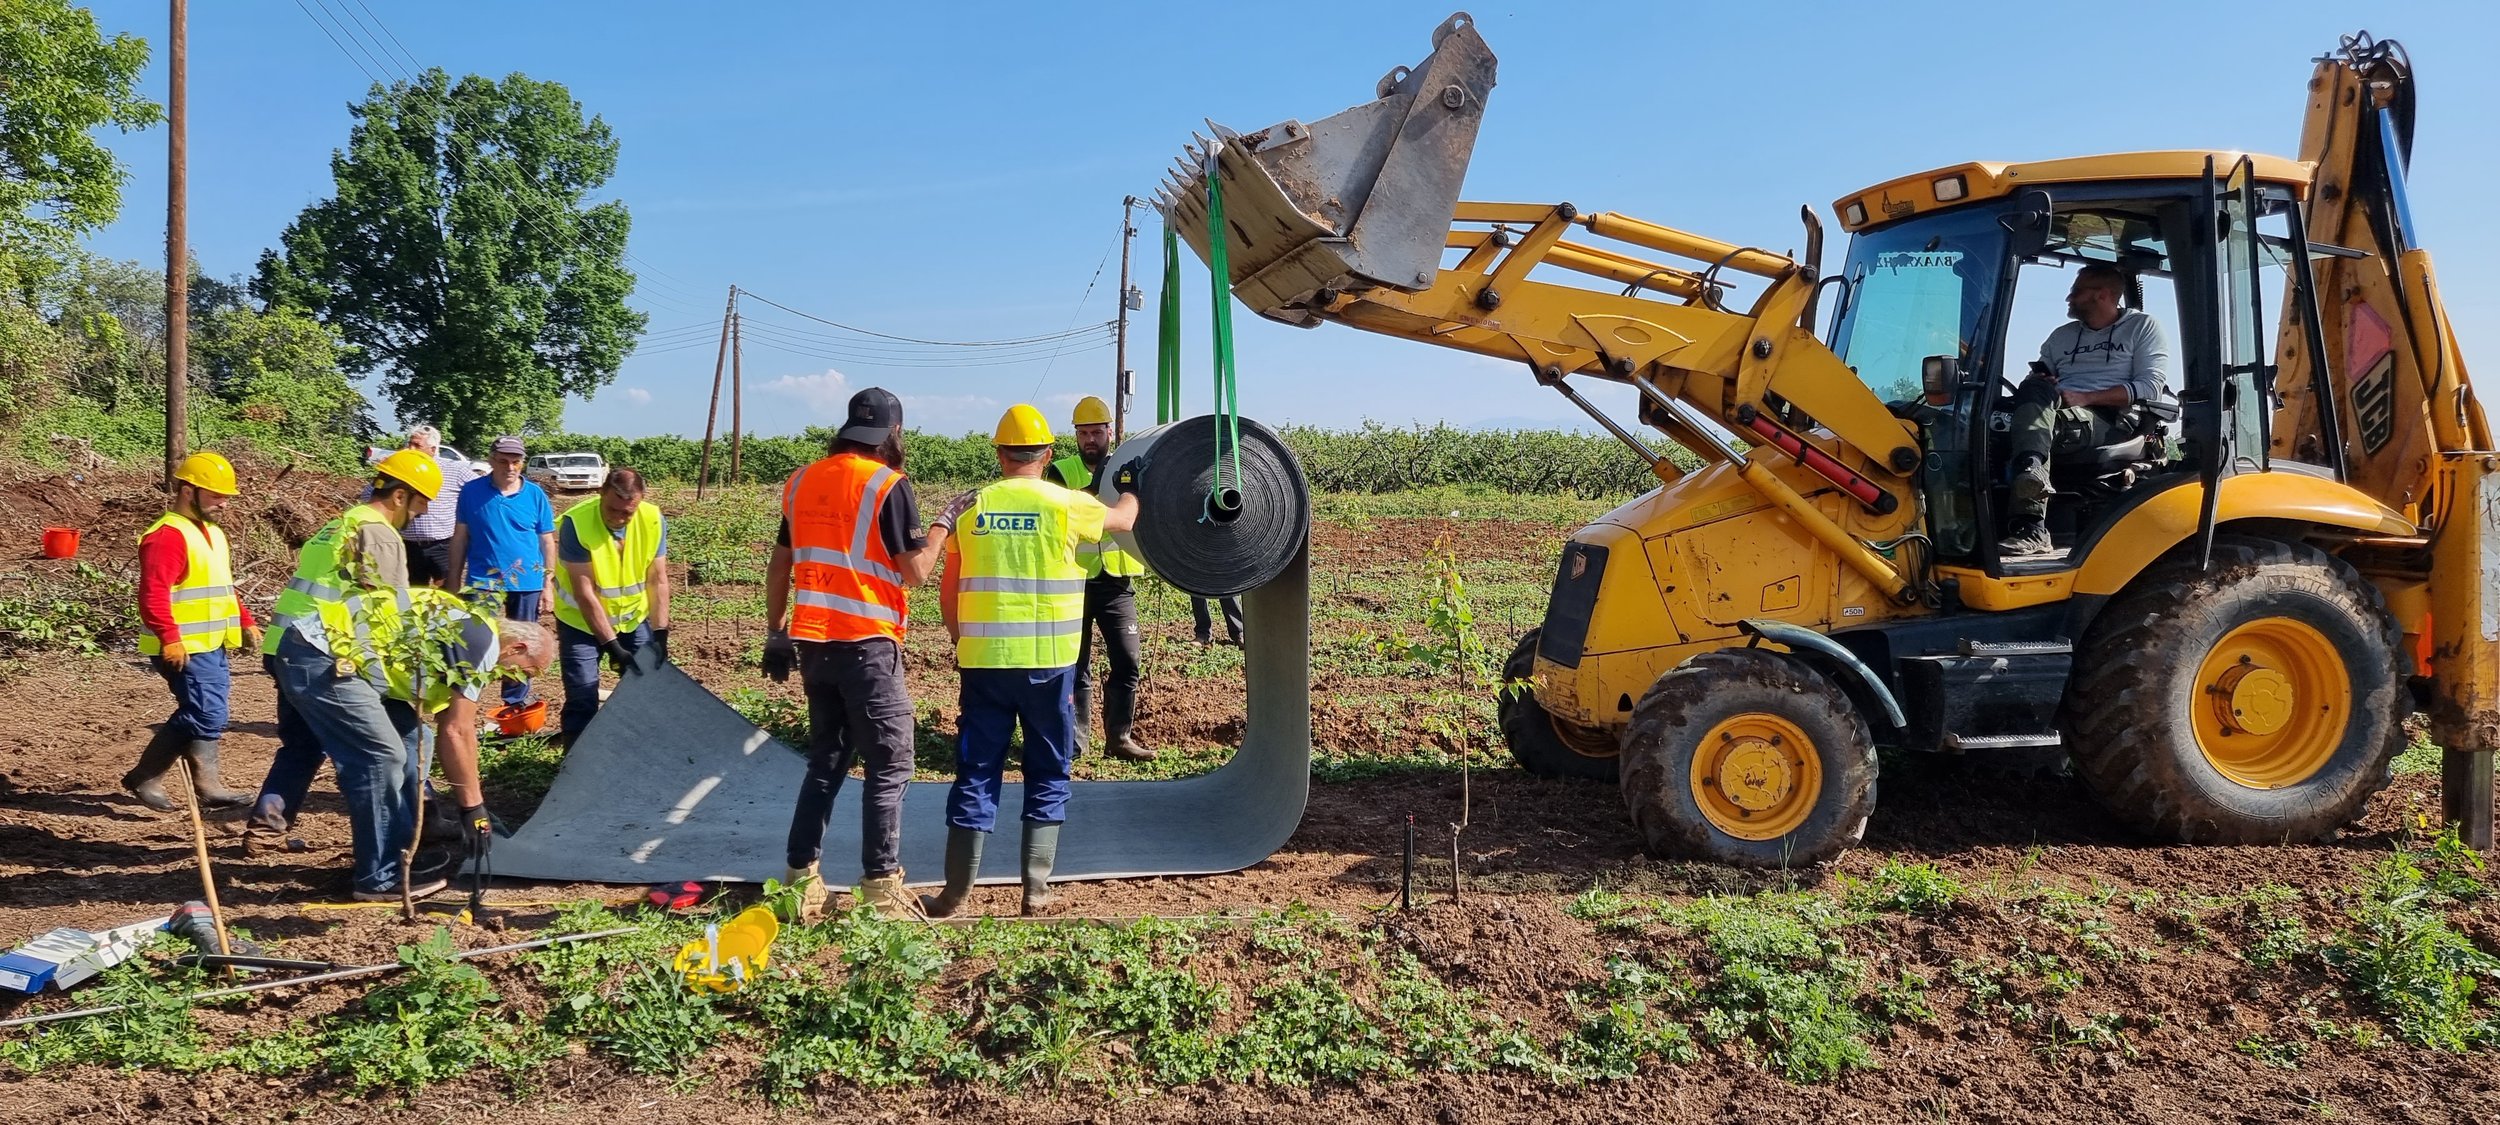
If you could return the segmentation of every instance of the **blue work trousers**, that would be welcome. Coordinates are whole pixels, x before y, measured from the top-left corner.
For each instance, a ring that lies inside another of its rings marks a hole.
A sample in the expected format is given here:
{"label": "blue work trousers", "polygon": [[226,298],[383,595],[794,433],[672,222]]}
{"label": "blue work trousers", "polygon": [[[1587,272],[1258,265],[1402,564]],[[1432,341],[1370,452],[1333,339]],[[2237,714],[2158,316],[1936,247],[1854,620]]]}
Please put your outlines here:
{"label": "blue work trousers", "polygon": [[189,655],[182,667],[177,669],[160,659],[151,662],[167,681],[177,707],[166,724],[168,730],[178,733],[191,740],[214,741],[221,739],[229,720],[228,701],[231,680],[228,653],[222,648]]}
{"label": "blue work trousers", "polygon": [[[560,736],[569,744],[591,721],[599,707],[601,652],[596,636],[559,621],[556,625],[564,698],[560,716]],[[619,635],[628,651],[638,653],[651,640],[647,622]]]}
{"label": "blue work trousers", "polygon": [[1075,667],[1051,669],[961,669],[957,775],[947,799],[948,825],[988,833],[994,826],[1007,748],[1020,723],[1022,730],[1023,821],[1034,824],[1062,824],[1069,792],[1069,770],[1076,746],[1076,718],[1072,697]]}
{"label": "blue work trousers", "polygon": [[[283,687],[276,694],[276,719],[278,746],[249,818],[253,824],[282,832],[292,826],[324,759],[320,741],[291,703]],[[263,668],[274,682],[280,679],[277,655],[263,656]]]}
{"label": "blue work trousers", "polygon": [[399,888],[399,857],[416,831],[414,811],[421,778],[420,720],[411,706],[388,698],[371,681],[339,673],[337,659],[289,631],[273,660],[279,690],[301,727],[332,761],[351,822],[354,890],[385,893]]}

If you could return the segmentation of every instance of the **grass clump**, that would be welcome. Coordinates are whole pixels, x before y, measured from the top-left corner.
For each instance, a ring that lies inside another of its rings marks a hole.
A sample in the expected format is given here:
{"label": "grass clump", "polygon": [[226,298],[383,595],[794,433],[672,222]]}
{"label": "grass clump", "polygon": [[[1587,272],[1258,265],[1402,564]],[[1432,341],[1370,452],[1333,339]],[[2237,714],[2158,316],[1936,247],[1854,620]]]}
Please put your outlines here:
{"label": "grass clump", "polygon": [[1703,1033],[1715,1042],[1749,1044],[1792,1082],[1820,1082],[1871,1063],[1866,1039],[1872,1027],[1853,1001],[1863,989],[1864,965],[1849,958],[1836,931],[1848,918],[1828,901],[1813,896],[1767,894],[1737,898],[1708,898],[1664,912],[1669,920],[1700,930],[1710,962],[1694,999]]}
{"label": "grass clump", "polygon": [[1931,916],[1949,913],[1966,893],[1962,885],[1931,863],[1907,863],[1890,859],[1866,881],[1852,887],[1847,899],[1849,907],[1862,911],[1877,911]]}
{"label": "grass clump", "polygon": [[2463,897],[2481,894],[2480,859],[2447,835],[2427,868],[2411,853],[2401,852],[2380,863],[2349,916],[2352,925],[2324,941],[2319,953],[2344,982],[2347,994],[2379,1015],[2401,1040],[2418,1045],[2454,1051],[2500,1046],[2500,1022],[2487,1003],[2477,1003],[2477,993],[2500,978],[2500,958],[2480,948],[2450,920],[2447,910]]}

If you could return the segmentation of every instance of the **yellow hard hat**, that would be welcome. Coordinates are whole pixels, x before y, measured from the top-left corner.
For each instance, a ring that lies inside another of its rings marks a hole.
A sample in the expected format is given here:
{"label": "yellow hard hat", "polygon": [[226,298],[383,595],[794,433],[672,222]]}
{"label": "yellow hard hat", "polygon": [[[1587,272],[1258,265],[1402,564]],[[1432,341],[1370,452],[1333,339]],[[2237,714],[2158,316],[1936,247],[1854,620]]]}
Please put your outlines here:
{"label": "yellow hard hat", "polygon": [[430,501],[438,496],[442,483],[442,472],[438,463],[432,458],[412,449],[400,449],[383,458],[375,467],[378,473],[406,484]]}
{"label": "yellow hard hat", "polygon": [[174,473],[174,480],[191,484],[203,490],[229,496],[238,494],[235,470],[226,458],[215,452],[201,451],[190,454],[179,463]]}
{"label": "yellow hard hat", "polygon": [[1055,439],[1042,413],[1030,404],[1018,403],[1008,409],[999,422],[993,437],[993,446],[1006,447],[1051,445]]}
{"label": "yellow hard hat", "polygon": [[1112,423],[1112,415],[1109,405],[1099,397],[1089,395],[1080,400],[1075,406],[1072,423],[1077,426],[1094,425],[1106,425]]}

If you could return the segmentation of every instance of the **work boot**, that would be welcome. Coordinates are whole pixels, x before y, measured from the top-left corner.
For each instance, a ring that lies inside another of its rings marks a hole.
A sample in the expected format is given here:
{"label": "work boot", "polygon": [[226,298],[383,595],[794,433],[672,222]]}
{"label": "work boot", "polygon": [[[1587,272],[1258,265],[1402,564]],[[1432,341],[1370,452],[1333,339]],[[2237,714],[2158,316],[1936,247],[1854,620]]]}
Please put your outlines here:
{"label": "work boot", "polygon": [[287,833],[291,826],[285,811],[283,798],[275,794],[264,794],[256,800],[241,827],[241,835],[246,854],[251,854],[264,850],[284,850]]}
{"label": "work boot", "polygon": [[1148,762],[1156,760],[1158,752],[1137,742],[1129,728],[1122,728],[1111,734],[1107,740],[1106,751],[1109,756],[1133,762]]}
{"label": "work boot", "polygon": [[814,924],[823,918],[830,897],[821,877],[818,863],[811,863],[803,867],[787,869],[783,880],[784,884],[799,890],[800,900],[798,923]]}
{"label": "work boot", "polygon": [[2004,558],[2032,557],[2052,553],[2054,546],[2044,520],[2032,519],[2019,522],[2011,532],[1998,542],[1998,554]]}
{"label": "work boot", "polygon": [[1058,836],[1062,825],[1025,822],[1022,846],[1023,899],[1021,913],[1028,918],[1058,914],[1065,906],[1064,898],[1050,887],[1049,878],[1055,864]]}
{"label": "work boot", "polygon": [[1079,736],[1075,744],[1077,754],[1081,754],[1093,727],[1093,701],[1090,691],[1087,687],[1081,686],[1075,690],[1073,697],[1073,710],[1076,731]]}
{"label": "work boot", "polygon": [[176,803],[162,786],[162,778],[173,766],[180,753],[181,737],[167,725],[157,730],[143,749],[135,765],[121,780],[122,787],[149,808],[162,812],[175,811]]}
{"label": "work boot", "polygon": [[854,904],[867,907],[879,918],[891,921],[914,920],[925,921],[927,917],[918,898],[906,891],[903,872],[899,870],[888,876],[865,878],[854,891]]}
{"label": "work boot", "polygon": [[945,860],[946,883],[938,894],[921,898],[921,904],[928,918],[950,918],[962,910],[976,881],[987,833],[949,826]]}
{"label": "work boot", "polygon": [[203,811],[232,810],[250,805],[256,796],[253,792],[228,789],[223,786],[219,766],[220,740],[195,739],[189,742],[184,754],[190,765],[195,793]]}

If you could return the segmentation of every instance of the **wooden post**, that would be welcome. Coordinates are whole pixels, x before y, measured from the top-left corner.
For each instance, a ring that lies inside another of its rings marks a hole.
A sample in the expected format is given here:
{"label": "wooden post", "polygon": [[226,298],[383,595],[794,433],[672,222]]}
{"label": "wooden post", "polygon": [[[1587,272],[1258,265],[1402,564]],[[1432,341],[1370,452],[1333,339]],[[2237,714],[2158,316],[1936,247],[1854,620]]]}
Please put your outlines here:
{"label": "wooden post", "polygon": [[168,171],[166,301],[166,382],[165,405],[166,433],[165,487],[170,494],[174,486],[173,473],[187,451],[187,48],[187,0],[170,0],[169,22]]}
{"label": "wooden post", "polygon": [[1126,362],[1126,350],[1131,289],[1130,246],[1136,230],[1131,220],[1132,209],[1140,202],[1133,196],[1123,196],[1123,225],[1120,247],[1120,267],[1115,336],[1115,388],[1113,417],[1114,445],[1125,439],[1125,419],[1132,386],[1132,374]]}
{"label": "wooden post", "polygon": [[729,479],[733,484],[741,479],[742,423],[742,317],[733,309],[731,316],[731,374],[732,430],[730,437],[730,460]]}
{"label": "wooden post", "polygon": [[731,326],[737,299],[737,286],[731,285],[725,307],[719,347],[707,416],[698,477],[698,500],[702,499],[708,483],[709,464],[723,373],[728,358],[731,338]]}

